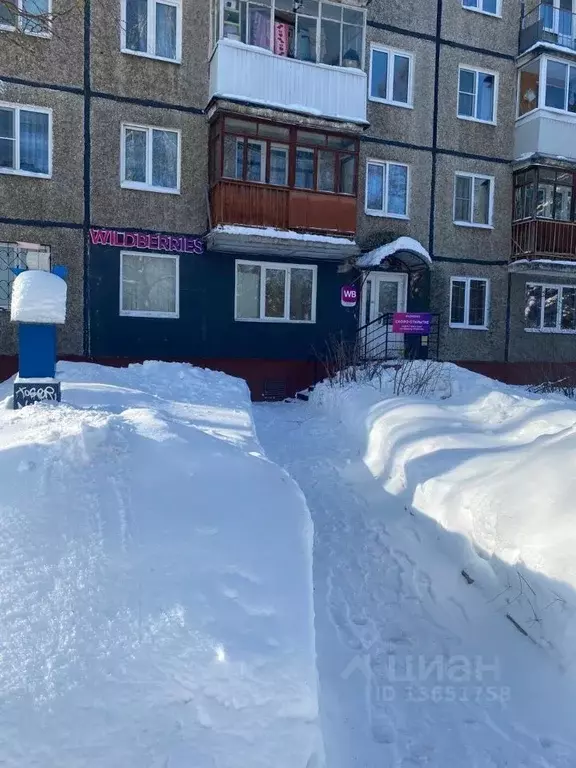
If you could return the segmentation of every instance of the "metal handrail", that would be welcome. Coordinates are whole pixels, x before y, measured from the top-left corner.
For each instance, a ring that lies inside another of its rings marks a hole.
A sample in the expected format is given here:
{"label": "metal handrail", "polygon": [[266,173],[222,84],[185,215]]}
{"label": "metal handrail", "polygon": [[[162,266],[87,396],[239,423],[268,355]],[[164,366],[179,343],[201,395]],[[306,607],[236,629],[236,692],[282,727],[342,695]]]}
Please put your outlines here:
{"label": "metal handrail", "polygon": [[519,53],[523,52],[540,42],[548,42],[576,51],[576,14],[571,11],[558,8],[549,3],[540,3],[529,11],[522,14],[519,44]]}

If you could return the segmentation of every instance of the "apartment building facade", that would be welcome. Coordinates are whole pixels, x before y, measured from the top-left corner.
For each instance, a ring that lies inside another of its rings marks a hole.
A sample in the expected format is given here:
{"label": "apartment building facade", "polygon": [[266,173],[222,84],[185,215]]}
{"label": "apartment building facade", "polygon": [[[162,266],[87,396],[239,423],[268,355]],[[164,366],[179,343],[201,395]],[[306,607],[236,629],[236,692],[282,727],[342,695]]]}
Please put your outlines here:
{"label": "apartment building facade", "polygon": [[[514,299],[523,307],[522,274],[509,273],[513,177],[520,125],[515,130],[520,6],[513,0],[431,0],[424,2],[289,0],[87,0],[79,13],[66,13],[66,0],[53,0],[51,34],[39,34],[0,14],[0,353],[8,365],[15,352],[14,332],[7,314],[12,265],[43,269],[59,263],[69,267],[69,319],[58,341],[62,355],[115,363],[148,358],[190,360],[246,377],[256,397],[289,394],[322,372],[317,363],[335,336],[352,343],[367,325],[382,324],[382,315],[398,311],[433,312],[438,327],[440,358],[470,363],[506,363],[528,337],[509,303]],[[357,303],[343,300],[350,286],[358,289]],[[395,338],[402,349],[415,339]]]}

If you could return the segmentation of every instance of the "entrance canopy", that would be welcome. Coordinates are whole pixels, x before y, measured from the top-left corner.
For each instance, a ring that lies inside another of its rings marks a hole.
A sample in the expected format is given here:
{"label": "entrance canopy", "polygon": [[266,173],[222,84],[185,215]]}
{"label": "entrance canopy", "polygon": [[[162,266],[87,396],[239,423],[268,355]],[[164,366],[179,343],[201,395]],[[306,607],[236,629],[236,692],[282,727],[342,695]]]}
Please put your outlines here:
{"label": "entrance canopy", "polygon": [[432,260],[427,250],[415,239],[408,237],[400,237],[392,242],[377,248],[360,256],[356,262],[356,266],[361,269],[373,269],[385,265],[385,261],[393,257],[400,262],[410,271],[431,266]]}

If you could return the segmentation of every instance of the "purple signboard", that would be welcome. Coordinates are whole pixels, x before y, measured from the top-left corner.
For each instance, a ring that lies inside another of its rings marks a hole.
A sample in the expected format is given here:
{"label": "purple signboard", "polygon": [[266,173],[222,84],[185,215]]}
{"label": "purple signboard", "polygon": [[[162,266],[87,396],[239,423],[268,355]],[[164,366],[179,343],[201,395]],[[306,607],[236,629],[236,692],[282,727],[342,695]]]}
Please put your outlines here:
{"label": "purple signboard", "polygon": [[431,324],[431,313],[394,313],[392,328],[393,333],[406,334],[412,334],[429,335]]}
{"label": "purple signboard", "polygon": [[341,302],[342,306],[347,307],[355,307],[357,303],[358,299],[358,289],[354,286],[350,285],[346,285],[341,287]]}

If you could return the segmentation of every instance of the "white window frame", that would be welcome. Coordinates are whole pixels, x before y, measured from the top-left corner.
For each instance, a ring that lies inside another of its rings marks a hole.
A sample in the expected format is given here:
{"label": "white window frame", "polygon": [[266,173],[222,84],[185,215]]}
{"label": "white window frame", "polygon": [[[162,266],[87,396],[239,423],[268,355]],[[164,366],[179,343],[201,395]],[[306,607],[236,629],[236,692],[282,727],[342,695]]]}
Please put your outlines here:
{"label": "white window frame", "polygon": [[[480,277],[450,276],[450,283],[449,323],[449,327],[456,329],[487,331],[489,328],[489,312],[491,292],[490,280],[488,278]],[[470,315],[470,287],[471,281],[483,281],[486,285],[484,313],[484,321],[483,325],[469,325]],[[464,323],[458,323],[452,322],[452,310],[453,290],[455,282],[464,282],[465,286]]]}
{"label": "white window frame", "polygon": [[[130,123],[121,123],[120,174],[120,179],[122,188],[153,192],[167,194],[179,195],[181,186],[181,129],[166,128],[162,126],[147,126]],[[154,186],[151,182],[153,175],[152,170],[153,166],[152,137],[154,130],[176,133],[178,138],[177,145],[177,184],[176,188],[171,188],[158,186]],[[126,131],[130,129],[146,131],[146,183],[131,181],[126,179],[126,152],[125,148],[126,138]]]}
{"label": "white window frame", "polygon": [[[458,119],[481,123],[487,125],[497,125],[498,100],[499,90],[499,73],[485,68],[480,68],[470,65],[464,64],[460,64],[458,68],[456,111]],[[478,74],[489,75],[494,77],[493,112],[493,120],[486,120],[475,116],[477,110],[478,98],[479,94],[478,89]],[[462,70],[475,73],[474,112],[474,116],[461,115],[459,112],[460,92],[460,75]]]}
{"label": "white window frame", "polygon": [[495,13],[490,11],[484,10],[483,5],[484,0],[476,0],[476,7],[465,5],[464,0],[461,0],[462,6],[464,10],[467,10],[496,18],[501,18],[502,12],[502,0],[497,0],[497,7]]}
{"label": "white window frame", "polygon": [[[568,115],[573,116],[574,112],[567,110],[568,100],[568,88],[570,67],[576,68],[576,64],[572,61],[566,59],[562,59],[551,56],[541,56],[540,82],[538,107],[547,111],[562,115]],[[548,106],[546,102],[547,79],[548,63],[559,63],[567,66],[567,80],[565,81],[564,98],[565,108],[561,109],[556,107]],[[537,110],[532,110],[526,114],[531,114]],[[521,116],[526,118],[526,115]]]}
{"label": "white window frame", "polygon": [[[317,265],[306,264],[263,262],[238,259],[235,263],[234,304],[234,318],[236,322],[254,322],[304,324],[316,324],[317,286]],[[260,318],[244,318],[238,316],[238,268],[241,265],[260,267]],[[290,286],[292,269],[306,269],[311,271],[313,275],[312,292],[311,320],[295,320],[290,318]],[[266,286],[265,269],[280,269],[287,272],[285,279],[285,293],[284,314],[283,318],[271,318],[265,316],[265,292]]]}
{"label": "white window frame", "polygon": [[[15,114],[14,121],[14,150],[14,168],[0,168],[0,174],[23,176],[42,179],[50,179],[52,176],[52,160],[53,138],[52,128],[53,120],[52,109],[30,105],[4,102],[0,101],[0,108],[14,110]],[[20,111],[27,111],[40,113],[48,115],[48,173],[38,173],[24,170],[20,170]]]}
{"label": "white window frame", "polygon": [[[182,58],[182,0],[147,0],[147,51],[136,51],[127,47],[127,0],[121,0],[121,52],[126,54],[149,58],[175,64],[181,64]],[[171,58],[157,55],[155,52],[156,46],[156,4],[159,3],[175,7],[177,12],[176,47],[176,58]]]}
{"label": "white window frame", "polygon": [[[561,329],[561,320],[563,297],[563,291],[565,288],[572,289],[576,289],[576,284],[571,285],[566,284],[541,283],[528,280],[525,284],[525,292],[529,286],[538,287],[543,288],[540,309],[540,326],[536,328],[531,328],[525,327],[524,330],[529,333],[547,333],[568,335],[572,335],[576,334],[576,329]],[[557,289],[559,293],[557,309],[556,310],[556,326],[552,327],[543,327],[544,314],[545,289]]]}
{"label": "white window frame", "polygon": [[[494,192],[495,188],[495,177],[489,175],[460,171],[456,171],[454,175],[453,202],[453,222],[456,226],[469,227],[484,229],[493,229]],[[475,179],[486,180],[490,181],[489,207],[489,219],[488,224],[460,220],[456,218],[456,179],[459,177],[471,178],[471,215],[474,216]]]}
{"label": "white window frame", "polygon": [[[411,173],[409,164],[393,161],[386,161],[372,158],[368,158],[366,162],[365,183],[365,215],[406,220],[410,220]],[[407,173],[406,194],[406,214],[388,213],[389,197],[388,193],[389,177],[389,165],[401,166],[405,168]],[[383,198],[384,210],[379,210],[368,208],[368,195],[369,165],[375,165],[385,167],[385,183],[383,193]]]}
{"label": "white window frame", "polygon": [[[378,44],[372,43],[370,47],[369,75],[368,82],[368,99],[371,101],[413,110],[413,85],[414,63],[414,57],[412,53]],[[407,102],[402,102],[396,101],[392,98],[383,98],[372,95],[372,80],[373,68],[372,64],[374,52],[386,53],[388,56],[387,93],[393,95],[394,73],[394,66],[390,66],[390,62],[394,62],[396,56],[407,58],[409,61]]]}
{"label": "white window frame", "polygon": [[[362,12],[363,18],[362,31],[363,29],[362,45],[362,49],[359,53],[360,62],[359,71],[366,72],[366,58],[367,48],[366,44],[367,18],[367,13],[366,8],[359,5],[346,5],[340,2],[330,2],[326,0],[318,0],[318,17],[313,17],[303,12],[301,15],[309,19],[316,18],[316,38],[315,61],[307,63],[332,69],[336,67],[341,68],[343,66],[328,64],[319,61],[319,56],[321,41],[321,31],[322,5],[328,5]],[[213,47],[215,47],[219,41],[228,39],[224,36],[224,0],[212,0],[219,5],[218,18],[218,24],[211,25],[211,29],[218,27],[217,32],[217,39],[214,43]],[[273,43],[274,39],[273,28],[275,9],[275,0],[271,0],[270,11],[271,9],[270,48],[261,50],[270,50],[273,54]],[[253,46],[248,43],[241,42],[236,44],[253,48]],[[343,48],[340,55],[345,56]],[[285,55],[279,58],[286,59]]]}
{"label": "white window frame", "polygon": [[[179,254],[168,254],[146,251],[143,252],[130,250],[122,250],[120,253],[120,273],[119,296],[119,315],[126,317],[155,318],[164,319],[179,319],[180,294],[180,258]],[[123,309],[123,286],[124,256],[139,256],[157,258],[170,259],[176,262],[175,301],[175,312],[165,312],[134,310],[127,310]]]}
{"label": "white window frame", "polygon": [[52,12],[52,0],[48,0],[48,7],[47,14],[48,18],[47,29],[39,32],[30,31],[25,29],[25,25],[26,21],[32,18],[30,15],[25,17],[21,15],[23,4],[23,0],[12,0],[17,9],[16,25],[9,25],[0,23],[0,30],[5,31],[16,31],[17,29],[24,34],[36,37],[48,39],[52,37],[52,23],[53,19]]}

